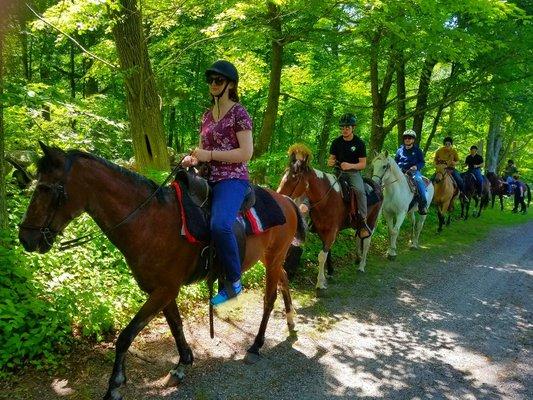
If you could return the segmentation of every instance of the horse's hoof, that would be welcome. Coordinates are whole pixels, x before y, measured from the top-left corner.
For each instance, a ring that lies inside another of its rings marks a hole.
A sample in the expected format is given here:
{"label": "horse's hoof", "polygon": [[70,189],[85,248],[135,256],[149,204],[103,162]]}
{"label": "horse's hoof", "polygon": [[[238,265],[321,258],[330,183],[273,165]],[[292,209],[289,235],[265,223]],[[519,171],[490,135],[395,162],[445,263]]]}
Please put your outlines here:
{"label": "horse's hoof", "polygon": [[252,365],[256,363],[261,360],[262,357],[258,354],[250,352],[247,352],[245,358],[244,357],[244,362],[249,365]]}
{"label": "horse's hoof", "polygon": [[327,288],[316,288],[315,293],[316,293],[316,297],[319,298],[325,297],[327,293]]}
{"label": "horse's hoof", "polygon": [[175,369],[170,370],[166,380],[165,382],[165,386],[176,386],[182,383],[185,379],[186,375],[185,370],[185,366],[180,364],[178,364]]}
{"label": "horse's hoof", "polygon": [[365,272],[365,270],[363,269],[358,268],[357,271],[358,274],[364,274]]}
{"label": "horse's hoof", "polygon": [[389,254],[388,256],[387,254],[387,259],[390,261],[394,261],[396,259],[396,255],[393,255]]}
{"label": "horse's hoof", "polygon": [[104,400],[122,400],[124,399],[122,395],[117,391],[113,391],[113,392],[108,391],[105,395],[103,399]]}

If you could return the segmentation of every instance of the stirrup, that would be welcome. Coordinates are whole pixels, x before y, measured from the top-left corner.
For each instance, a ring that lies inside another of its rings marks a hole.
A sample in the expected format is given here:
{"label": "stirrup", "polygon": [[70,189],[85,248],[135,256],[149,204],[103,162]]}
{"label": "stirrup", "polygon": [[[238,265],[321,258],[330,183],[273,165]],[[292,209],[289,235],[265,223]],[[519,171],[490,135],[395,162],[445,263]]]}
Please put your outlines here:
{"label": "stirrup", "polygon": [[[366,220],[367,219],[362,219],[362,221],[361,225],[357,231],[357,233],[360,239],[365,239],[371,236],[372,235],[372,231],[368,226]],[[361,235],[362,231],[363,232],[366,231],[367,233],[368,234]]]}

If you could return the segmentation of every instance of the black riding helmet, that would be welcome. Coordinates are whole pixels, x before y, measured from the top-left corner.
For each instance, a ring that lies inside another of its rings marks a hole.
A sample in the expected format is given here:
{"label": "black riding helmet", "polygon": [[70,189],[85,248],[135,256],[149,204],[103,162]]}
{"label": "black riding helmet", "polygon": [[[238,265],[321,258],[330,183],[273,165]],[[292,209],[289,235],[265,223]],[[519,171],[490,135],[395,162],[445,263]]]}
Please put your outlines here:
{"label": "black riding helmet", "polygon": [[342,115],[339,121],[339,125],[340,127],[349,126],[355,126],[356,124],[356,118],[353,114],[349,113],[345,113],[347,114]]}
{"label": "black riding helmet", "polygon": [[238,83],[239,79],[238,72],[235,66],[231,62],[224,60],[219,60],[214,62],[211,67],[206,70],[205,73],[206,77],[216,74],[223,76],[229,80],[234,82]]}
{"label": "black riding helmet", "polygon": [[450,137],[448,136],[444,138],[443,141],[444,146],[446,143],[447,142],[451,142],[449,143],[453,144],[453,139]]}

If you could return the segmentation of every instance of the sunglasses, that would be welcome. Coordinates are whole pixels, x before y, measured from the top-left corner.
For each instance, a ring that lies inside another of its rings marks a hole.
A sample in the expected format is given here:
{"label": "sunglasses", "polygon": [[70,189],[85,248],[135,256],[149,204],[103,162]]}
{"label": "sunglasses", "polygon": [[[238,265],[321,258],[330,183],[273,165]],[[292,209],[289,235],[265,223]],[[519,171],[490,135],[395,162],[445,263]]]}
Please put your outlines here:
{"label": "sunglasses", "polygon": [[219,76],[207,76],[206,79],[207,84],[211,84],[214,83],[217,85],[221,85],[227,81],[227,79],[223,77]]}

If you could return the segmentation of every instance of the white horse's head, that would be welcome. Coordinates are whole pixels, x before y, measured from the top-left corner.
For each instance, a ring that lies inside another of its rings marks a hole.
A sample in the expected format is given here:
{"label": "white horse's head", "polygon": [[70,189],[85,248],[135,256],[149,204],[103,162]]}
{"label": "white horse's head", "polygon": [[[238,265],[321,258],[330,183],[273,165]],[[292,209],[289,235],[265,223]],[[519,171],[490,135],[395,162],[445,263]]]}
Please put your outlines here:
{"label": "white horse's head", "polygon": [[372,178],[375,182],[380,183],[387,172],[391,167],[391,162],[393,161],[389,154],[387,150],[383,151],[385,152],[379,152],[381,153],[376,152],[372,162],[373,172]]}

